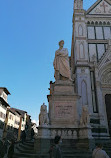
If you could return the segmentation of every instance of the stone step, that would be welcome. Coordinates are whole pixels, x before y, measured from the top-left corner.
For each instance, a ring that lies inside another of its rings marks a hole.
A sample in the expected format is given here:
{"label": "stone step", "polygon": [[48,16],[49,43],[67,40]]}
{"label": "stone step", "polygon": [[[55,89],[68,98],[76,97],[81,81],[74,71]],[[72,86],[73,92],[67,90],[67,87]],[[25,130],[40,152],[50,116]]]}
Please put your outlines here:
{"label": "stone step", "polygon": [[25,141],[27,142],[22,143],[24,144],[20,143],[20,144],[16,146],[16,149],[13,157],[16,158],[27,158],[25,157],[30,158],[36,158],[34,157],[38,158],[40,157],[36,155],[34,151],[34,142],[30,141]]}
{"label": "stone step", "polygon": [[[13,158],[49,158],[49,155],[45,154],[47,155],[41,155],[35,154],[34,149],[34,143],[32,142],[25,142],[24,144],[20,143],[16,148],[17,149],[15,154],[14,154]],[[61,149],[62,147],[63,154],[63,158],[92,158],[92,152],[88,150],[84,149],[79,149],[81,150],[76,149],[75,145],[73,143],[72,147],[70,144],[65,144],[67,143],[63,144],[62,143]],[[104,146],[103,151],[104,149],[111,158],[111,143],[105,143]]]}
{"label": "stone step", "polygon": [[23,144],[27,146],[34,146],[34,142],[24,142]]}
{"label": "stone step", "polygon": [[82,157],[80,156],[74,155],[76,156],[72,155],[74,156],[67,155],[65,156],[63,156],[63,158],[93,158],[90,156],[85,156],[83,155]]}
{"label": "stone step", "polygon": [[41,156],[37,154],[21,154],[19,153],[15,155],[14,154],[13,158],[49,158],[49,155],[41,155]]}
{"label": "stone step", "polygon": [[36,152],[33,150],[25,150],[21,148],[17,147],[18,152],[23,153],[27,153],[32,154]]}
{"label": "stone step", "polygon": [[23,144],[19,144],[19,146],[17,146],[26,150],[33,150],[34,148],[34,146],[28,146]]}
{"label": "stone step", "polygon": [[25,153],[15,153],[13,157],[15,158],[15,157],[19,158],[23,157],[27,158],[25,157],[29,158],[32,158],[36,156],[36,154],[31,153],[33,154]]}

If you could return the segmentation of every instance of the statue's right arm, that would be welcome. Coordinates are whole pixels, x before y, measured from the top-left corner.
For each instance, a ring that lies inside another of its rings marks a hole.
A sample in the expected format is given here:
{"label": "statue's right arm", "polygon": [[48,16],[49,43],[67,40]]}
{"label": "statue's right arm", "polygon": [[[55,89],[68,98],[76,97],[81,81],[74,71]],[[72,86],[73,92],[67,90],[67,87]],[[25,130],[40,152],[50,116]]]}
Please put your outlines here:
{"label": "statue's right arm", "polygon": [[55,57],[58,56],[62,55],[63,54],[58,51],[55,52]]}

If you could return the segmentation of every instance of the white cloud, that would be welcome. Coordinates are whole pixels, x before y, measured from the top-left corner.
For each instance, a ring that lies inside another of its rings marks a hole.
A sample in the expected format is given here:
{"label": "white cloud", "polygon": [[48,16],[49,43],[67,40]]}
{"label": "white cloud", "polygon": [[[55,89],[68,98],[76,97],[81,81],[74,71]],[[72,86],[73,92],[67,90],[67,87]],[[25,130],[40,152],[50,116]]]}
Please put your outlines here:
{"label": "white cloud", "polygon": [[37,127],[39,124],[39,120],[35,121],[37,120],[32,120],[32,123],[36,123]]}

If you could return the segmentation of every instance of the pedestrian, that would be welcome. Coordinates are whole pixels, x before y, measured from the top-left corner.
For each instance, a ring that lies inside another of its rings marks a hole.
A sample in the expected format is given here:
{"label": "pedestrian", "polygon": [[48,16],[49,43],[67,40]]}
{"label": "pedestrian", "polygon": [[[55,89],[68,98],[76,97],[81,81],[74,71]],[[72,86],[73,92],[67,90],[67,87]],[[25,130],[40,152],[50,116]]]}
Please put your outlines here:
{"label": "pedestrian", "polygon": [[22,131],[21,139],[22,141],[22,145],[26,140],[26,134],[25,129],[24,131]]}
{"label": "pedestrian", "polygon": [[109,158],[109,157],[105,151],[101,149],[103,148],[102,144],[97,144],[96,147],[93,152],[92,157],[93,158]]}
{"label": "pedestrian", "polygon": [[7,143],[4,137],[1,141],[0,139],[0,158],[2,158],[6,155],[7,151]]}
{"label": "pedestrian", "polygon": [[62,153],[60,147],[60,146],[62,142],[61,137],[59,136],[55,136],[54,143],[55,144],[51,146],[49,152],[50,158],[62,158]]}
{"label": "pedestrian", "polygon": [[12,158],[14,154],[14,140],[12,138],[8,151],[8,158]]}

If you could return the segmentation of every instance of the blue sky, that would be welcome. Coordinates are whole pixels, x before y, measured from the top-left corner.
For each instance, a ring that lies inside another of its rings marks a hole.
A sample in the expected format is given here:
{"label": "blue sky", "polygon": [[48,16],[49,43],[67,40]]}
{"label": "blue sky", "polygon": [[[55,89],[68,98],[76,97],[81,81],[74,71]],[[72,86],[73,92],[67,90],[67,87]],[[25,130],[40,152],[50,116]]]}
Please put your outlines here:
{"label": "blue sky", "polygon": [[[54,74],[53,63],[55,52],[58,48],[58,41],[64,38],[65,45],[68,49],[70,55],[71,49],[72,27],[73,4],[73,0],[55,0],[57,1],[51,0],[0,0],[0,60],[1,69],[0,78],[0,87],[5,87],[9,90],[12,95],[8,97],[8,101],[10,106],[24,110],[25,110],[31,115],[33,120],[38,120],[38,116],[40,109],[41,104],[44,102],[48,105],[47,99],[49,84],[50,80],[54,81]],[[84,9],[88,9],[96,0],[84,0]]]}

